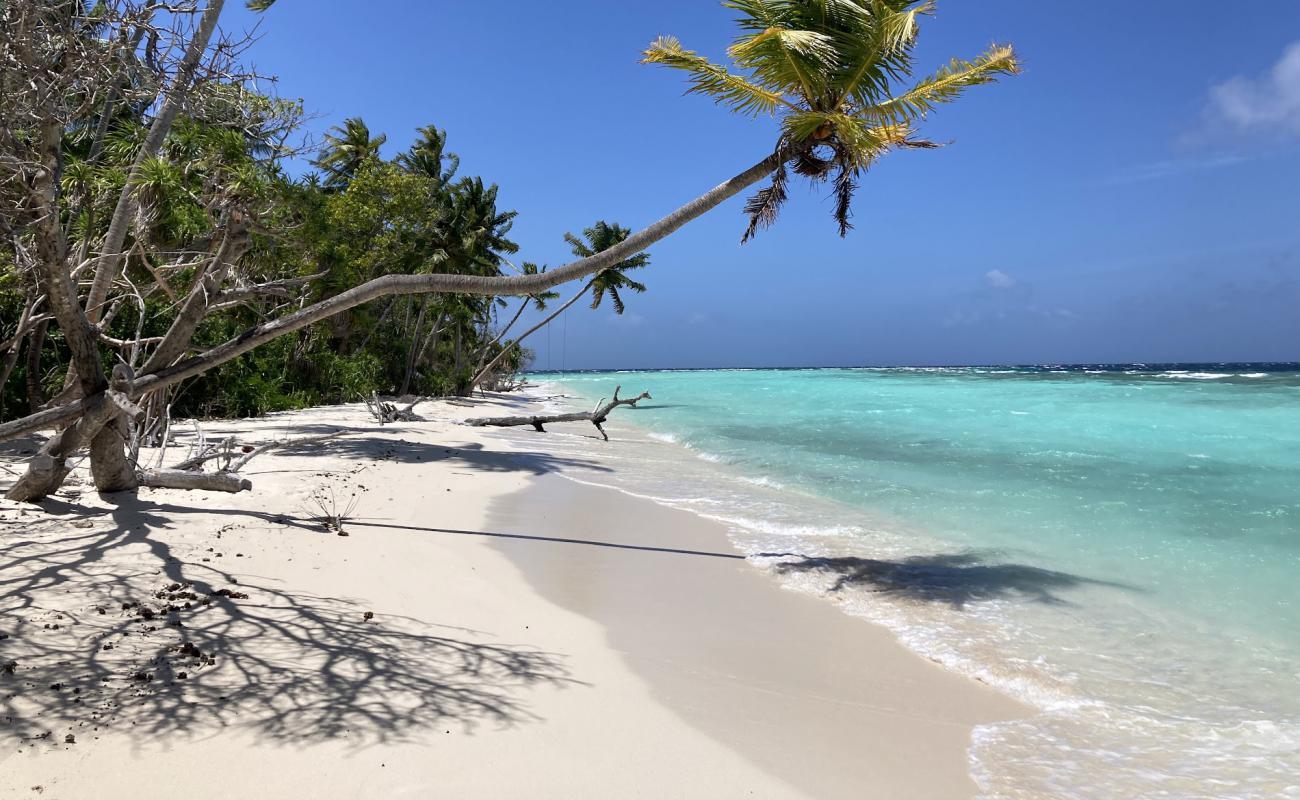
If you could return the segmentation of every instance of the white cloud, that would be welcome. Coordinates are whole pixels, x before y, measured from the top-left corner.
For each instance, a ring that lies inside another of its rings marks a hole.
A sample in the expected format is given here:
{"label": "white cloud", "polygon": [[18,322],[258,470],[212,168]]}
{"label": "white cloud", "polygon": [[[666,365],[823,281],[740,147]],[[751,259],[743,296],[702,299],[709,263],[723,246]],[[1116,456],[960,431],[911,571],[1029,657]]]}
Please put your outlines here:
{"label": "white cloud", "polygon": [[1153,162],[1136,165],[1115,173],[1100,181],[1101,185],[1119,185],[1166,178],[1191,173],[1237,165],[1250,160],[1247,156],[1236,155],[1224,155],[1205,158],[1194,158]]}
{"label": "white cloud", "polygon": [[1211,106],[1216,116],[1241,131],[1279,132],[1300,135],[1300,40],[1287,47],[1278,61],[1264,74],[1254,78],[1237,76],[1210,88]]}
{"label": "white cloud", "polygon": [[997,289],[1007,289],[1014,288],[1018,283],[1014,277],[1007,273],[999,269],[994,269],[985,273],[984,277],[987,284],[991,287]]}

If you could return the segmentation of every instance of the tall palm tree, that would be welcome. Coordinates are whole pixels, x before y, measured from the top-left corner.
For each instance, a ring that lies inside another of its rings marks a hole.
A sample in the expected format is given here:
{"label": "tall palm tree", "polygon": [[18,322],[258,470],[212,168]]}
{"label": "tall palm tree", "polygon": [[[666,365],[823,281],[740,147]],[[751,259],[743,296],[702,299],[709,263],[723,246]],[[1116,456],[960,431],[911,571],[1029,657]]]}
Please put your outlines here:
{"label": "tall palm tree", "polygon": [[[583,285],[580,290],[553,312],[506,345],[487,365],[480,369],[471,382],[471,391],[515,348],[526,338],[562,314],[590,290],[594,291],[591,308],[598,308],[605,295],[609,296],[616,314],[622,315],[626,309],[618,290],[627,289],[640,293],[647,289],[644,285],[626,276],[625,271],[649,265],[650,253],[643,252],[632,255],[599,272]],[[632,231],[616,223],[608,223],[602,220],[583,230],[585,241],[566,231],[564,237],[574,255],[580,258],[588,258],[612,248],[628,238]]]}
{"label": "tall palm tree", "polygon": [[325,136],[325,142],[317,159],[311,163],[323,172],[321,184],[327,191],[338,191],[346,188],[366,161],[378,157],[379,149],[386,141],[386,135],[372,136],[368,127],[361,118],[355,117],[345,119],[343,126],[333,126]]}
{"label": "tall palm tree", "polygon": [[[517,252],[519,246],[507,237],[518,212],[500,210],[497,206],[498,186],[485,184],[480,177],[462,179],[445,189],[446,208],[433,227],[431,253],[425,267],[442,273],[491,278],[499,278],[506,255]],[[436,354],[437,336],[444,320],[449,319],[454,323],[454,332],[459,343],[478,321],[487,325],[499,299],[480,295],[454,295],[443,300],[427,345],[422,343],[420,330],[429,301],[427,296],[422,301],[416,327],[411,336],[412,349],[402,387],[403,394],[407,391],[421,359],[429,352]],[[463,365],[463,350],[459,348],[455,372],[460,372]],[[468,385],[463,382],[469,376],[462,373],[458,389],[466,390]]]}
{"label": "tall palm tree", "polygon": [[912,74],[919,18],[934,12],[934,0],[725,0],[723,5],[739,12],[738,24],[742,31],[727,51],[736,67],[748,74],[733,72],[686,48],[673,36],[660,37],[645,51],[643,62],[664,65],[687,72],[692,92],[707,95],[736,112],[753,116],[779,116],[781,131],[776,144],[771,184],[757,192],[744,207],[751,220],[742,241],[774,222],[785,199],[788,168],[819,183],[834,177],[835,208],[833,213],[842,237],[850,230],[851,203],[861,175],[880,157],[895,148],[935,148],[936,143],[916,138],[915,125],[939,104],[951,101],[971,86],[993,82],[998,76],[1018,73],[1018,63],[1011,46],[994,45],[973,61],[955,59],[912,86],[898,92],[894,84]]}

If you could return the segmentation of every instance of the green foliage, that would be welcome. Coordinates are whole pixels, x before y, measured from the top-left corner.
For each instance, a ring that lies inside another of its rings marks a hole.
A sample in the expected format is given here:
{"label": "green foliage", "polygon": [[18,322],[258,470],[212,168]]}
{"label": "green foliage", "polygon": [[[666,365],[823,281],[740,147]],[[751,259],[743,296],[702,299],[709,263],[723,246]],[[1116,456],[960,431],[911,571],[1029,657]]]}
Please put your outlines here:
{"label": "green foliage", "polygon": [[[617,315],[622,315],[626,309],[619,289],[642,293],[646,291],[645,285],[628,277],[625,273],[629,270],[648,266],[650,259],[649,253],[642,252],[620,262],[594,276],[591,281],[592,295],[591,309],[598,309],[607,294]],[[623,241],[631,234],[631,230],[616,223],[611,224],[601,220],[583,231],[585,241],[568,232],[564,236],[574,255],[580,258],[590,257]]]}
{"label": "green foliage", "polygon": [[[143,306],[126,302],[106,333],[122,340],[165,335],[195,274],[194,264],[211,248],[223,222],[216,206],[249,209],[261,227],[238,265],[242,283],[317,275],[293,302],[316,302],[382,275],[439,271],[499,276],[507,256],[519,249],[508,237],[515,213],[497,207],[497,187],[475,176],[458,177],[459,159],[446,149],[447,133],[434,126],[421,127],[411,148],[389,161],[378,156],[383,137],[372,136],[362,119],[351,119],[328,137],[315,162],[322,173],[289,180],[276,165],[285,125],[294,125],[301,107],[227,88],[210,88],[203,120],[184,115],[176,121],[159,156],[143,162],[132,236],[145,246],[129,254],[124,277],[137,287],[155,286],[162,269],[169,291],[145,291]],[[398,297],[354,309],[291,336],[278,339],[181,386],[168,397],[175,415],[248,416],[324,403],[350,402],[374,392],[395,393],[404,388],[427,395],[467,391],[472,373],[493,335],[499,301],[480,296]],[[66,204],[72,249],[101,240],[145,127],[126,119],[113,122],[98,155],[92,156],[84,129],[69,130],[61,190],[74,201]],[[209,316],[194,335],[198,351],[226,341],[269,317],[285,314],[284,297],[267,297]],[[31,288],[12,251],[2,250],[0,260],[0,343],[12,336]],[[39,403],[60,390],[68,359],[56,325],[41,341]],[[25,350],[0,392],[0,414],[7,418],[29,412]],[[533,299],[542,304],[553,292]]]}

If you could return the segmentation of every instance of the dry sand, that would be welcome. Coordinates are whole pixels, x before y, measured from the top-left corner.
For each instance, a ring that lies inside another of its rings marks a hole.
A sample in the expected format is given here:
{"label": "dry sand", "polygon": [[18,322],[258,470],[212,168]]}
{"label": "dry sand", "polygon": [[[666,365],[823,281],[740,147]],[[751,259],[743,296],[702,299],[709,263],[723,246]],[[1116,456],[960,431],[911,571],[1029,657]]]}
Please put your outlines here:
{"label": "dry sand", "polygon": [[[517,398],[420,406],[430,422],[378,426],[356,405],[204,426],[207,435],[264,440],[342,430],[348,434],[321,444],[262,455],[245,470],[255,490],[235,495],[159,490],[102,499],[82,484],[36,508],[0,502],[0,763],[0,798],[400,798],[407,797],[942,798],[971,796],[966,750],[972,726],[1026,712],[982,685],[957,677],[904,650],[886,631],[840,613],[831,604],[787,591],[736,554],[717,523],[563,478],[567,459],[547,454],[545,436],[509,437],[452,423],[467,416],[506,413],[530,401]],[[320,530],[312,494],[358,500],[345,538]],[[0,459],[12,468],[17,449],[8,444]]]}

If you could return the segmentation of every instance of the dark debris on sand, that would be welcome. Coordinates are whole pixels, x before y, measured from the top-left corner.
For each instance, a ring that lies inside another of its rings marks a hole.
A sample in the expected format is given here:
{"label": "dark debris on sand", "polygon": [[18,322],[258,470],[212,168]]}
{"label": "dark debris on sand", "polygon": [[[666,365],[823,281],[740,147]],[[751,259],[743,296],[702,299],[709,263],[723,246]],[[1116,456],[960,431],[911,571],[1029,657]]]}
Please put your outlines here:
{"label": "dark debris on sand", "polygon": [[[121,602],[116,616],[123,621],[99,633],[97,650],[104,654],[86,675],[70,674],[55,683],[37,685],[23,674],[43,668],[36,665],[22,665],[15,659],[0,660],[0,699],[11,699],[43,690],[60,698],[36,716],[56,715],[75,728],[93,731],[112,723],[123,709],[123,696],[137,697],[178,690],[177,683],[190,680],[196,672],[218,666],[218,655],[193,641],[183,640],[171,645],[154,641],[160,636],[183,636],[184,618],[214,603],[248,599],[248,593],[229,588],[204,591],[189,583],[169,582],[148,593],[147,600],[129,599]],[[79,612],[44,611],[15,619],[21,632],[24,623],[42,633],[75,629],[82,618]],[[17,718],[0,716],[0,735],[8,739],[7,728],[17,735],[16,742],[20,748],[41,741],[60,746],[76,744],[76,734],[68,733],[59,741],[50,730],[38,736],[11,727]],[[86,620],[108,616],[112,607],[100,603],[85,607]]]}

